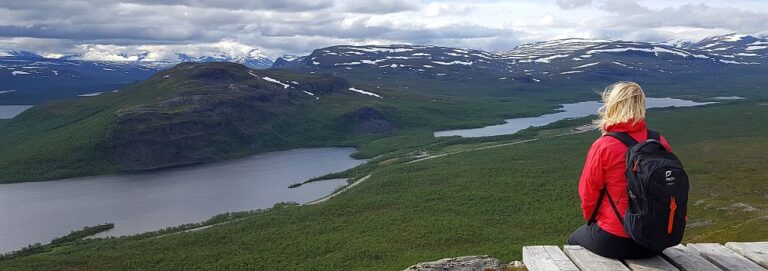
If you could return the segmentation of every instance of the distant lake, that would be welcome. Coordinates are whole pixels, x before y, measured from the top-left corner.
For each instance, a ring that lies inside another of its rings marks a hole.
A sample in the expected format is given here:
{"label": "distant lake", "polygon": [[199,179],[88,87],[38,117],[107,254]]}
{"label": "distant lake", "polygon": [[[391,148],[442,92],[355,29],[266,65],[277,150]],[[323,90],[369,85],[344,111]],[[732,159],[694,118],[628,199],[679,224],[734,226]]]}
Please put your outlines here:
{"label": "distant lake", "polygon": [[32,105],[0,105],[0,119],[8,119],[12,118],[26,110],[32,107]]}
{"label": "distant lake", "polygon": [[115,228],[98,236],[119,236],[151,231],[182,224],[200,222],[220,213],[268,208],[279,202],[293,202],[304,203],[324,197],[347,182],[341,179],[314,182],[295,188],[287,188],[291,184],[305,181],[310,178],[349,169],[366,161],[351,158],[354,148],[312,148],[267,153],[241,159],[209,164],[133,174],[76,178],[54,181],[8,184],[0,185],[0,252],[13,251],[35,242],[46,243],[53,239],[83,227],[103,223],[115,223]]}
{"label": "distant lake", "polygon": [[[602,102],[594,101],[583,102],[564,104],[561,105],[560,112],[534,117],[507,119],[505,124],[487,126],[480,128],[439,131],[434,133],[435,137],[457,136],[466,137],[481,137],[503,135],[513,134],[521,130],[531,127],[540,127],[563,119],[585,117],[591,115],[596,115],[596,111],[602,106]],[[647,97],[646,104],[646,108],[677,107],[684,107],[697,106],[710,104],[713,102],[706,102],[702,103],[686,100],[670,98],[653,98]]]}
{"label": "distant lake", "polygon": [[722,100],[742,100],[746,99],[746,98],[738,96],[716,96],[718,97],[713,97],[713,99]]}

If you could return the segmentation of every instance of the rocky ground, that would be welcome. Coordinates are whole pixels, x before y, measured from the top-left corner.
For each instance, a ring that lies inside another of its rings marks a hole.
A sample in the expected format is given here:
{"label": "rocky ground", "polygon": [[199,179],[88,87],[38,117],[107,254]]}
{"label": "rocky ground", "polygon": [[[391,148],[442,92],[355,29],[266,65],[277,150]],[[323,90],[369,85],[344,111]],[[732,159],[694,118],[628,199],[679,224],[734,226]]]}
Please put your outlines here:
{"label": "rocky ground", "polygon": [[484,255],[478,255],[476,256],[467,256],[452,258],[447,258],[431,262],[424,262],[416,264],[404,270],[406,271],[503,271],[526,270],[521,261],[515,261],[508,264],[503,264],[500,260]]}

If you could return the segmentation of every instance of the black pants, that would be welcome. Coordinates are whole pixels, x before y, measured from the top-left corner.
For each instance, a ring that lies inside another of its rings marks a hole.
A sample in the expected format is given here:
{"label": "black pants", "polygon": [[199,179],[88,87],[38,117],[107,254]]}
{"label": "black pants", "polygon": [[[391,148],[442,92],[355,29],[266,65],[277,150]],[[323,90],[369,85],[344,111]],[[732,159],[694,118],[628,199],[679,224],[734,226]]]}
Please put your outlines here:
{"label": "black pants", "polygon": [[658,254],[645,248],[637,244],[631,238],[625,238],[611,234],[598,227],[597,223],[591,223],[582,226],[572,233],[567,243],[570,245],[579,245],[590,251],[603,257],[621,259],[632,259],[652,257]]}

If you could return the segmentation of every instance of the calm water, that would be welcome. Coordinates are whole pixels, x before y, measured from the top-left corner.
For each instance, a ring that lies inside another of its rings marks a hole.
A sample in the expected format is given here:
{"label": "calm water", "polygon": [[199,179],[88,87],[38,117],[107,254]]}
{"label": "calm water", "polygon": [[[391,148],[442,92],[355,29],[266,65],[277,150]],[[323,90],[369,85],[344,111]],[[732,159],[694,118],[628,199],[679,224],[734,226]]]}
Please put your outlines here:
{"label": "calm water", "polygon": [[746,98],[738,96],[716,96],[718,97],[713,97],[713,99],[722,100],[742,100],[746,99]]}
{"label": "calm water", "polygon": [[[488,126],[480,128],[439,131],[433,134],[437,137],[453,136],[470,137],[480,137],[513,134],[526,128],[543,126],[561,120],[571,118],[578,118],[596,114],[596,112],[603,103],[596,101],[588,101],[568,104],[563,104],[560,112],[534,117],[509,119],[503,124]],[[711,102],[702,103],[685,100],[670,98],[652,98],[648,97],[646,102],[647,108],[676,107],[686,107],[710,104]]]}
{"label": "calm water", "polygon": [[275,203],[290,201],[304,203],[326,196],[346,182],[339,179],[311,183],[297,188],[287,188],[291,184],[314,177],[351,168],[366,161],[349,158],[354,148],[313,148],[268,153],[238,160],[138,174],[77,178],[55,181],[0,185],[0,252],[8,252],[36,242],[46,243],[55,238],[86,226],[110,222],[115,224],[116,228],[100,236],[116,236],[139,233],[187,223],[200,222],[220,213],[272,207]]}
{"label": "calm water", "polygon": [[32,107],[32,105],[0,105],[0,119],[9,119],[14,117],[22,112],[27,109]]}

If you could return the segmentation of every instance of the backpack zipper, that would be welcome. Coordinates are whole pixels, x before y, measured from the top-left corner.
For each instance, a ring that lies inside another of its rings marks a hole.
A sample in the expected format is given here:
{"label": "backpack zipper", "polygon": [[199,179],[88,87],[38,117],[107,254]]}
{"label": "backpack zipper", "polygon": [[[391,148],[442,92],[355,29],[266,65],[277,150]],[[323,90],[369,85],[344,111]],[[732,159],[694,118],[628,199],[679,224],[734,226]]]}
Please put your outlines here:
{"label": "backpack zipper", "polygon": [[677,207],[676,201],[674,196],[672,196],[671,199],[670,206],[670,210],[668,226],[668,234],[672,234],[671,233],[673,229],[674,217],[675,211]]}

